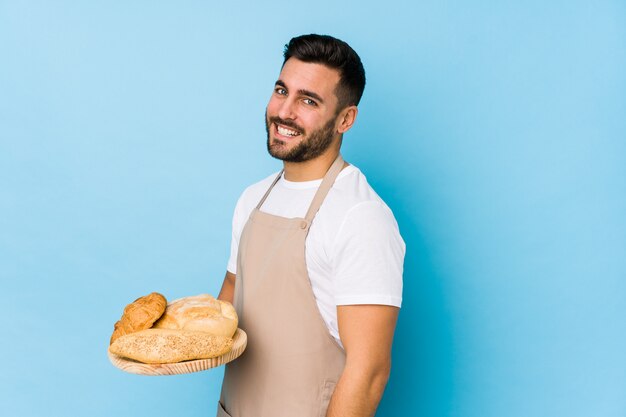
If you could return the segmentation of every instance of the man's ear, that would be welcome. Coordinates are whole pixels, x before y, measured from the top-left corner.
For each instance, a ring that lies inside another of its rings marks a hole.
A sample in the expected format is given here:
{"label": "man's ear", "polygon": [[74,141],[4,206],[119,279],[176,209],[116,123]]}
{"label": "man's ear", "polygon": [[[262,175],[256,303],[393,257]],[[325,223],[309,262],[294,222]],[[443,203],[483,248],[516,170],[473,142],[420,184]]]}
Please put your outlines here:
{"label": "man's ear", "polygon": [[339,122],[337,129],[340,134],[347,132],[353,125],[355,123],[358,112],[357,106],[353,105],[343,109],[340,113],[340,117],[338,118]]}

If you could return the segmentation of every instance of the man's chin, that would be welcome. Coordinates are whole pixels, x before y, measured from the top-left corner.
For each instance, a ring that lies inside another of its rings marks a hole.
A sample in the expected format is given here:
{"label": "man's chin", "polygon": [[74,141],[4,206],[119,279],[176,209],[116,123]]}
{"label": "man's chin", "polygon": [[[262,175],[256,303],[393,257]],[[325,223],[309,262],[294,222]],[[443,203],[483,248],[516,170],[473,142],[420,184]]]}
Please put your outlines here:
{"label": "man's chin", "polygon": [[274,138],[270,141],[272,142],[268,141],[267,146],[268,153],[273,157],[280,160],[283,160],[287,153],[286,147],[286,143],[279,139]]}
{"label": "man's chin", "polygon": [[287,144],[286,141],[273,137],[271,141],[271,145],[269,145],[273,148],[282,147],[280,148],[285,148]]}

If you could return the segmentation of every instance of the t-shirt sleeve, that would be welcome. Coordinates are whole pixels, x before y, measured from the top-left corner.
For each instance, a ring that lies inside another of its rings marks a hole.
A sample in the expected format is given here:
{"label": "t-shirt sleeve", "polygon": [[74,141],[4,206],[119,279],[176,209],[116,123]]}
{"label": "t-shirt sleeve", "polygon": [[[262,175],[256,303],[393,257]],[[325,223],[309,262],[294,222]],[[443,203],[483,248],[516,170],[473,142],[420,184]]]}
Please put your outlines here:
{"label": "t-shirt sleeve", "polygon": [[239,242],[241,234],[247,218],[244,212],[244,194],[242,194],[237,203],[234,212],[232,222],[232,230],[230,251],[230,255],[227,266],[227,271],[236,274],[237,270],[237,261]]}
{"label": "t-shirt sleeve", "polygon": [[333,282],[336,305],[376,304],[400,307],[402,299],[402,279],[405,250],[405,244],[399,232],[396,221],[391,211],[384,203],[377,201],[368,201],[359,204],[349,211],[340,228],[333,246]]}

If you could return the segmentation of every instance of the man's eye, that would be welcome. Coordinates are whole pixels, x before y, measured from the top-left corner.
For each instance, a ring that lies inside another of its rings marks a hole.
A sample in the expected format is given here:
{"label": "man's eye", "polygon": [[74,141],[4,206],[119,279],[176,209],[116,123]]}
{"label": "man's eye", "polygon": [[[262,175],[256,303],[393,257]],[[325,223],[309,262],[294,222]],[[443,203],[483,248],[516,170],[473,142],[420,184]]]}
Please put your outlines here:
{"label": "man's eye", "polygon": [[279,87],[275,89],[275,92],[280,95],[286,95],[287,93],[287,91],[283,88]]}
{"label": "man's eye", "polygon": [[314,100],[307,98],[306,98],[303,100],[305,104],[313,106],[316,106],[317,104]]}

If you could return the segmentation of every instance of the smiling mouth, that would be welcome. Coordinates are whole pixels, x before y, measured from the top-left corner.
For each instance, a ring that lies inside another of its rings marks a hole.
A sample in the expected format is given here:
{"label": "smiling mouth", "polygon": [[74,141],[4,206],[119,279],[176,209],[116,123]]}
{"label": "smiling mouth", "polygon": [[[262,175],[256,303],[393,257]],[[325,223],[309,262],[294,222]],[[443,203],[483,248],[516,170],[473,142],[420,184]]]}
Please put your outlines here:
{"label": "smiling mouth", "polygon": [[286,127],[275,124],[276,129],[278,133],[282,136],[289,137],[295,137],[300,135],[301,133],[297,131],[286,128]]}

